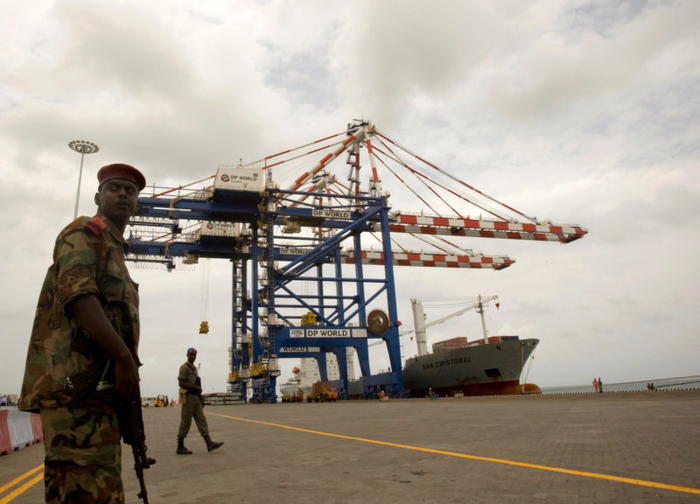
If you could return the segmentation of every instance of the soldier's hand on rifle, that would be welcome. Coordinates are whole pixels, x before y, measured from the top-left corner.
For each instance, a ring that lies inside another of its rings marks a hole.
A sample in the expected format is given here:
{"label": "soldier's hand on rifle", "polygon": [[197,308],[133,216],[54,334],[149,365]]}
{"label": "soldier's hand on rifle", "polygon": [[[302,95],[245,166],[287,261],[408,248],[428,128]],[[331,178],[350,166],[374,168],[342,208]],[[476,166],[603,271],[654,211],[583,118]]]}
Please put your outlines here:
{"label": "soldier's hand on rifle", "polygon": [[123,339],[110,322],[101,304],[95,295],[85,295],[72,300],[67,306],[67,310],[73,314],[78,323],[110,356],[114,362],[115,376],[115,392],[123,397],[131,399],[135,398],[138,390],[138,368],[133,356]]}

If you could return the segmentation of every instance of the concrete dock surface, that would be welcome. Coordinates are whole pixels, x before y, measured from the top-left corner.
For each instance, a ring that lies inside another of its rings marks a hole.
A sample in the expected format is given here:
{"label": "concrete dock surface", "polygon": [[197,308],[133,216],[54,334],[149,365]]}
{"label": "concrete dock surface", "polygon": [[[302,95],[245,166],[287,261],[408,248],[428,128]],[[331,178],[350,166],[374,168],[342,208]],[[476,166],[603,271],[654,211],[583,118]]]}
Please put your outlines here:
{"label": "concrete dock surface", "polygon": [[[627,393],[423,399],[302,404],[207,406],[205,410],[212,438],[226,444],[209,454],[194,424],[185,444],[195,454],[186,456],[175,455],[180,408],[144,408],[148,454],[158,462],[145,472],[149,503],[281,502],[286,504],[349,503],[700,503],[700,391]],[[33,445],[0,458],[0,504],[43,503],[43,445]],[[124,445],[122,459],[127,503],[140,503],[130,447]]]}

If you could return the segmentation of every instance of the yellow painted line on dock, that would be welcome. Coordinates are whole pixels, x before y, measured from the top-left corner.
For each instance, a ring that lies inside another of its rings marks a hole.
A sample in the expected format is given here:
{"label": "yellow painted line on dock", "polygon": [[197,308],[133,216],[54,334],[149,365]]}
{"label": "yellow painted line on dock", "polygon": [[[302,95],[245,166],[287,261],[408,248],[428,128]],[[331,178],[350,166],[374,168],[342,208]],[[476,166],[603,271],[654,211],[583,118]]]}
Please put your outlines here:
{"label": "yellow painted line on dock", "polygon": [[[23,493],[28,489],[43,479],[43,472],[42,472],[13,491],[4,497],[0,498],[0,504],[7,504],[15,498]],[[42,464],[28,471],[6,484],[0,487],[0,494],[31,476],[33,474],[43,469],[44,465]]]}
{"label": "yellow painted line on dock", "polygon": [[565,474],[618,482],[634,485],[655,488],[700,495],[700,488],[692,488],[649,481],[603,474],[541,465],[496,458],[479,456],[447,451],[388,442],[325,432],[306,429],[269,422],[208,412],[209,415],[280,428],[324,436],[404,449],[466,459],[490,462],[506,465],[521,467]]}

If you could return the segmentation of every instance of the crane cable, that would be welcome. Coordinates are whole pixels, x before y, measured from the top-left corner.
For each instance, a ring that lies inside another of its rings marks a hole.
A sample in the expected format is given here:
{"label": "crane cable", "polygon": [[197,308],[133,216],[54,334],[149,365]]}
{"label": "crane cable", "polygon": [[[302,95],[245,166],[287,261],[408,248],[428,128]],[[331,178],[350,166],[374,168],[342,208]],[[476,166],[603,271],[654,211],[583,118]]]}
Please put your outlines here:
{"label": "crane cable", "polygon": [[[428,189],[439,200],[448,207],[449,207],[451,211],[461,218],[463,218],[461,214],[431,187],[426,183],[425,179],[435,182],[430,178],[419,172],[410,168],[406,162],[395,153],[382,141],[381,143],[387,148],[393,157],[394,161],[407,168],[413,174],[417,181]],[[418,196],[431,210],[437,214],[441,213],[437,211],[422,198],[405,182],[401,180],[404,185],[412,192]],[[374,156],[381,161],[384,166],[391,171],[387,164],[377,155]]]}
{"label": "crane cable", "polygon": [[209,332],[208,315],[209,280],[210,276],[210,262],[209,258],[204,258],[201,266],[202,276],[200,298],[200,318],[201,320],[199,332],[201,334],[205,334]]}
{"label": "crane cable", "polygon": [[442,170],[437,166],[422,158],[405,147],[389,138],[375,128],[374,132],[379,136],[395,145],[422,162],[450,178],[459,184],[463,185],[466,187],[492,201],[514,212],[519,215],[536,223],[536,219],[533,218],[486,194],[463,181],[455,177],[448,172]]}
{"label": "crane cable", "polygon": [[378,148],[375,149],[387,155],[391,159],[411,172],[430,181],[436,185],[447,191],[456,197],[463,200],[500,219],[506,221],[510,220],[508,218],[498,213],[495,209],[491,209],[484,204],[470,199],[450,188],[438,181],[429,177],[416,169],[401,161],[391,149],[383,141],[382,144],[389,150],[389,154]]}
{"label": "crane cable", "polygon": [[241,167],[250,167],[262,163],[264,164],[263,169],[268,169],[279,164],[303,157],[304,156],[341,143],[340,141],[329,146],[323,146],[308,152],[282,161],[271,165],[267,165],[267,161],[281,155],[290,153],[303,148],[308,147],[345,134],[348,131],[343,131],[300,146],[295,148],[285,150],[245,165]]}
{"label": "crane cable", "polygon": [[382,158],[375,153],[375,157],[402,183],[405,187],[424,203],[427,207],[431,209],[434,213],[439,214],[439,212],[433,208],[430,204],[411,187],[393,170],[386,164]]}

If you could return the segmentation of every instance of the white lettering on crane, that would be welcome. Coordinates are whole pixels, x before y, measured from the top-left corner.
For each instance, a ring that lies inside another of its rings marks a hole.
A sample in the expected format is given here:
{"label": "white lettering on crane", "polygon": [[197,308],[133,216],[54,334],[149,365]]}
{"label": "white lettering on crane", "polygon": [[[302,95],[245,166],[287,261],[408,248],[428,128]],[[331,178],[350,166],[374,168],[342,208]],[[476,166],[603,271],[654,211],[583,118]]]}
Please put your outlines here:
{"label": "white lettering on crane", "polygon": [[308,338],[321,338],[325,337],[332,338],[347,338],[351,336],[350,329],[307,329],[306,333]]}
{"label": "white lettering on crane", "polygon": [[320,347],[281,347],[280,350],[281,353],[316,353],[320,352]]}
{"label": "white lettering on crane", "polygon": [[314,209],[312,212],[312,217],[321,217],[333,219],[351,219],[351,212],[345,211],[321,210]]}
{"label": "white lettering on crane", "polygon": [[306,352],[307,351],[306,347],[281,347],[280,350],[281,353],[302,352]]}

